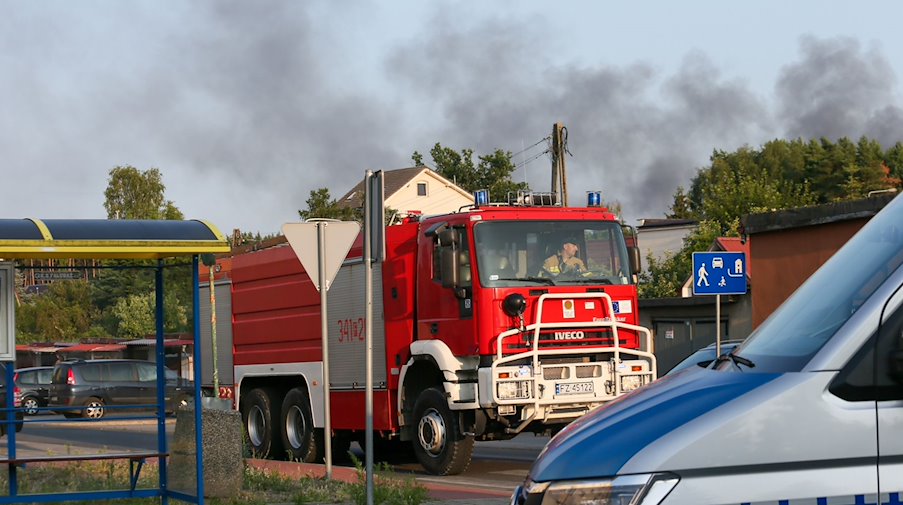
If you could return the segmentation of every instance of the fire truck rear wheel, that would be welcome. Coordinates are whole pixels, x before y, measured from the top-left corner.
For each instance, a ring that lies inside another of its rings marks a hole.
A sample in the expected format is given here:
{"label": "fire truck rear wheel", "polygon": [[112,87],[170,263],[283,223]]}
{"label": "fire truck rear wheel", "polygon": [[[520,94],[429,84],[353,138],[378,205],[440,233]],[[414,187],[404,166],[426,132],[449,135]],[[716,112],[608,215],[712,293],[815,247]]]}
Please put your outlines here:
{"label": "fire truck rear wheel", "polygon": [[290,460],[307,463],[317,462],[323,458],[324,452],[323,430],[315,429],[311,412],[309,396],[305,388],[295,388],[288,392],[282,405],[282,417],[284,429],[282,431],[282,441]]}
{"label": "fire truck rear wheel", "polygon": [[280,418],[279,413],[273,408],[275,392],[267,388],[254,388],[242,397],[240,408],[249,445],[253,457],[272,459],[281,458],[281,439],[279,435],[281,428],[279,424]]}
{"label": "fire truck rear wheel", "polygon": [[473,436],[462,436],[458,420],[458,416],[449,409],[445,394],[437,388],[431,388],[426,390],[418,397],[414,407],[414,417],[416,424],[416,435],[413,441],[413,448],[419,462],[428,471],[436,475],[454,475],[463,472],[470,463],[474,441]]}

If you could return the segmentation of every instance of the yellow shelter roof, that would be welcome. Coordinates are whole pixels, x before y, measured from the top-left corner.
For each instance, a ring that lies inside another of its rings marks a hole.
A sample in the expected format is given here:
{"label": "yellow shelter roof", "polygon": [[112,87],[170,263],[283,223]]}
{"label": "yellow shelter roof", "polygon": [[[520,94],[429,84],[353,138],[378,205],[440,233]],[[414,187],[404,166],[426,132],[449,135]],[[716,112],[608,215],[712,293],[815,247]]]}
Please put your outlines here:
{"label": "yellow shelter roof", "polygon": [[0,259],[62,259],[67,258],[94,259],[154,259],[210,253],[224,253],[230,251],[229,244],[215,226],[202,220],[113,220],[91,219],[0,219]]}

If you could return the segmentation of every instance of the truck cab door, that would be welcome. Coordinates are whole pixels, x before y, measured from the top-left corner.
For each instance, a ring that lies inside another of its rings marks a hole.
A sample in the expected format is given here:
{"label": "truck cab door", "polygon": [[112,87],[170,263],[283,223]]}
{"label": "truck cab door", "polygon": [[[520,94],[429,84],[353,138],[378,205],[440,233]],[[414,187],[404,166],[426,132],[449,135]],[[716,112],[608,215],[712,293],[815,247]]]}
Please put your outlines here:
{"label": "truck cab door", "polygon": [[[471,250],[464,230],[459,230],[456,244],[443,246],[437,238],[420,241],[418,258],[418,274],[417,329],[417,338],[421,340],[436,339],[443,340],[456,355],[473,354],[475,345],[473,334],[474,307],[473,303]],[[447,255],[453,255],[456,281],[452,287],[450,283],[448,267],[442,268],[442,255],[446,254],[446,263],[450,261]]]}

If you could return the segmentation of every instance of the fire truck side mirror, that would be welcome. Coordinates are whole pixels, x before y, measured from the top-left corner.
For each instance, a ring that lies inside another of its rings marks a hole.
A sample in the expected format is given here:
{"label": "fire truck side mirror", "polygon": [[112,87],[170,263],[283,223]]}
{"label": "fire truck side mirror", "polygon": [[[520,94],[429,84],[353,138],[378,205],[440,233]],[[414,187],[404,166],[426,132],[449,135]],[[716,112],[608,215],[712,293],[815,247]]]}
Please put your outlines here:
{"label": "fire truck side mirror", "polygon": [[449,247],[457,245],[459,242],[459,235],[458,230],[451,228],[446,227],[442,229],[437,234],[440,247]]}
{"label": "fire truck side mirror", "polygon": [[458,282],[458,255],[456,249],[450,246],[444,246],[439,248],[440,254],[440,262],[442,285],[445,288],[453,288],[457,286]]}
{"label": "fire truck side mirror", "polygon": [[632,275],[637,275],[641,272],[642,268],[641,256],[639,248],[635,246],[628,247],[628,251],[630,266],[630,270]]}

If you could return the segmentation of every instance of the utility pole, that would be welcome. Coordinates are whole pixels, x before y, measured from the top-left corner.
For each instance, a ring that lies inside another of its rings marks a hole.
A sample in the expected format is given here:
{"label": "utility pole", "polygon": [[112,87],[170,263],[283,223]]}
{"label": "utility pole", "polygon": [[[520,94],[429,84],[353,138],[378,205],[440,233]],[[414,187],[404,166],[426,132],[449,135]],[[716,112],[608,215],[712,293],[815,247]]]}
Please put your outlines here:
{"label": "utility pole", "polygon": [[558,201],[564,206],[568,206],[566,168],[564,155],[567,151],[567,129],[560,123],[553,124],[552,141],[552,174],[551,189],[552,193],[558,196]]}

